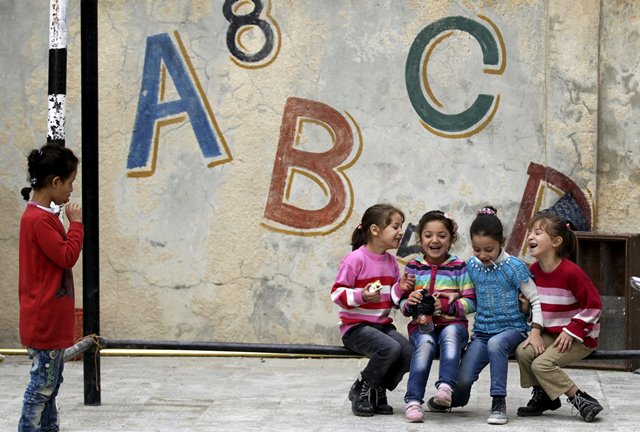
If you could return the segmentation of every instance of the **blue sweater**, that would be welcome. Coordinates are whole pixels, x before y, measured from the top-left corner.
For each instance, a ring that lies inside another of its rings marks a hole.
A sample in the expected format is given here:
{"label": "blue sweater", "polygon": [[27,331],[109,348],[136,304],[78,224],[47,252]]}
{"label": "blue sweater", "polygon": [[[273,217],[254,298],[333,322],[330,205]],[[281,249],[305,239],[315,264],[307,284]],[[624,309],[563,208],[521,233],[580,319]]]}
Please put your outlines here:
{"label": "blue sweater", "polygon": [[526,282],[531,276],[526,264],[518,259],[503,252],[498,262],[490,266],[485,266],[475,257],[469,258],[467,262],[467,270],[475,287],[477,306],[473,333],[496,334],[506,330],[529,331],[525,316],[520,310],[518,298],[522,282]]}

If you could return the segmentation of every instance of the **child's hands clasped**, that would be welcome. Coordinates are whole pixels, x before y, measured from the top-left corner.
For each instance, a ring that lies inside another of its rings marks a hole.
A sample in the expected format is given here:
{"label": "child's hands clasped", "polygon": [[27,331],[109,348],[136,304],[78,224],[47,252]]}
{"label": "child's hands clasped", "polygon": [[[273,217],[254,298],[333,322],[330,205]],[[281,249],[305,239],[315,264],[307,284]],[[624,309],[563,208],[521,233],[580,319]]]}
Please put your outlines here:
{"label": "child's hands clasped", "polygon": [[68,220],[72,222],[74,221],[81,222],[82,220],[82,211],[80,205],[76,203],[68,202],[65,206],[65,213]]}

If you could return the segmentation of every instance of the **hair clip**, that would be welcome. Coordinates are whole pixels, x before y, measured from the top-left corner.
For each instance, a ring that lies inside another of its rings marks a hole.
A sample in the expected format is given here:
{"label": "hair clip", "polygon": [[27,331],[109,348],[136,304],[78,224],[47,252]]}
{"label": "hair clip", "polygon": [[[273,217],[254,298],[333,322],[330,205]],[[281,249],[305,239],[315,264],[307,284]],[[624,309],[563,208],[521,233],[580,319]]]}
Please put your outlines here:
{"label": "hair clip", "polygon": [[30,182],[31,186],[35,186],[37,183],[37,179],[38,178],[35,177],[31,178]]}
{"label": "hair clip", "polygon": [[566,225],[567,230],[572,231],[571,224],[570,222],[567,222]]}
{"label": "hair clip", "polygon": [[477,215],[497,215],[497,212],[494,210],[488,207],[483,207],[477,211]]}
{"label": "hair clip", "polygon": [[454,221],[454,219],[451,214],[450,214],[446,212],[443,213],[443,214],[445,218],[450,219],[448,220]]}
{"label": "hair clip", "polygon": [[362,225],[360,222],[357,227],[358,230],[362,230]]}

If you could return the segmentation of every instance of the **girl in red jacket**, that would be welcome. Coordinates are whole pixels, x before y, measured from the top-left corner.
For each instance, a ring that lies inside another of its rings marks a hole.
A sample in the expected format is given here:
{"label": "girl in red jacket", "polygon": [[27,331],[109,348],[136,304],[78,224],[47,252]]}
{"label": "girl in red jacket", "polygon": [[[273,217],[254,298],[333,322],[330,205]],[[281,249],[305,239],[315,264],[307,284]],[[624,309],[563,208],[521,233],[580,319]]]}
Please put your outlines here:
{"label": "girl in red jacket", "polygon": [[[31,378],[24,395],[22,411],[18,431],[58,431],[56,398],[62,379],[64,349],[74,344],[73,332],[75,315],[74,285],[71,269],[79,258],[83,242],[84,230],[80,205],[69,202],[77,172],[78,158],[68,148],[48,143],[41,148],[32,150],[28,157],[28,169],[30,186],[21,190],[24,199],[28,202],[20,222],[19,257],[19,289],[20,319],[19,324],[21,343],[25,345],[33,362],[30,372]],[[67,232],[55,210],[51,208],[52,203],[58,206],[65,204],[65,213],[70,225]],[[32,190],[34,196],[29,200]]]}

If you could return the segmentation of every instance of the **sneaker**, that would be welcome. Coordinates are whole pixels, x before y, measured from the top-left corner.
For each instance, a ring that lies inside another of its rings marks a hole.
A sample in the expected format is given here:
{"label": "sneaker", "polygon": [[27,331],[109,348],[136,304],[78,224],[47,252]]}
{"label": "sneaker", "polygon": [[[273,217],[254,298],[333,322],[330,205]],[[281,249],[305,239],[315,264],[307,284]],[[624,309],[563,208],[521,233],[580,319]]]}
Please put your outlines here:
{"label": "sneaker", "polygon": [[532,390],[532,397],[525,407],[519,407],[517,411],[517,415],[522,417],[535,416],[541,416],[545,410],[555,410],[561,407],[561,402],[559,397],[552,401],[542,387],[538,386],[534,386]]}
{"label": "sneaker", "polygon": [[489,417],[488,416],[487,423],[492,424],[499,425],[508,423],[508,418],[506,410],[506,401],[504,397],[493,397],[492,404]]}
{"label": "sneaker", "polygon": [[352,412],[357,416],[369,417],[374,415],[374,409],[370,401],[371,387],[364,379],[360,378],[355,381],[350,390],[349,395],[349,399],[352,404]]}
{"label": "sneaker", "polygon": [[580,414],[587,423],[593,420],[603,408],[598,402],[597,400],[586,393],[578,390],[575,396],[568,398],[568,402],[569,402],[578,410]]}
{"label": "sneaker", "polygon": [[438,389],[434,395],[433,399],[436,404],[442,406],[447,407],[451,407],[451,401],[452,389],[448,384],[444,384],[444,383],[439,385]]}
{"label": "sneaker", "polygon": [[370,401],[374,409],[374,413],[378,414],[387,415],[393,415],[393,409],[388,403],[386,394],[386,390],[382,387],[375,387],[371,389],[370,396]]}
{"label": "sneaker", "polygon": [[433,412],[443,413],[451,411],[451,407],[443,406],[437,404],[434,397],[432,397],[428,400],[427,405],[428,409]]}
{"label": "sneaker", "polygon": [[423,422],[424,416],[422,405],[417,401],[410,401],[407,405],[405,412],[405,417],[408,422],[417,423]]}

